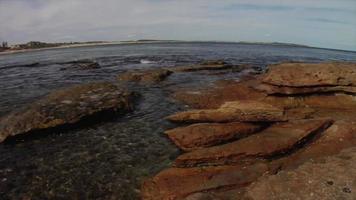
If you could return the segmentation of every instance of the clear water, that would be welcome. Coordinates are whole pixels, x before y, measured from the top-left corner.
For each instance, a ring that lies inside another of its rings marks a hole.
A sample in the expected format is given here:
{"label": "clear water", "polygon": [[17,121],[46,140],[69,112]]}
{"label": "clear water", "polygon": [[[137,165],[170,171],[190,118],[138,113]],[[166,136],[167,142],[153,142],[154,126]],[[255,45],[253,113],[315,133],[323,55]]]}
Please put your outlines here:
{"label": "clear water", "polygon": [[[179,88],[208,87],[216,80],[238,78],[239,73],[216,74],[205,72],[188,73],[174,74],[159,85],[151,86],[127,85],[130,89],[139,92],[142,96],[138,102],[135,111],[112,121],[93,125],[89,127],[62,133],[50,134],[38,137],[33,136],[20,141],[0,144],[0,199],[121,199],[125,200],[139,199],[140,184],[145,177],[153,175],[162,169],[170,165],[171,161],[179,154],[179,150],[164,136],[163,131],[175,126],[162,119],[166,116],[185,108],[170,97],[171,92]],[[60,49],[30,52],[7,55],[0,55],[0,116],[17,108],[30,103],[44,95],[59,88],[75,84],[97,81],[116,81],[116,76],[127,70],[141,68],[168,67],[196,63],[204,60],[223,59],[235,64],[247,63],[258,69],[263,69],[266,65],[283,61],[306,61],[310,62],[331,61],[345,61],[356,62],[356,52],[351,52],[300,47],[261,45],[247,45],[228,43],[163,43],[157,44],[116,45]],[[59,70],[64,66],[60,63],[82,59],[88,59],[95,60],[101,65],[101,69],[85,70]],[[24,66],[36,62],[40,64],[35,66]]]}

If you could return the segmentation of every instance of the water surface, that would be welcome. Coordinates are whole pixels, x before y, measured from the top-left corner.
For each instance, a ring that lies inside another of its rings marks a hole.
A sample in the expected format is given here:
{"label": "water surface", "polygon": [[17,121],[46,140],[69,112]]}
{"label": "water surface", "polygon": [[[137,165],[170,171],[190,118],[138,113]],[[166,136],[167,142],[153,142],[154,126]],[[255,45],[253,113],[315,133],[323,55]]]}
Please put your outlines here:
{"label": "water surface", "polygon": [[[145,177],[153,175],[170,164],[179,153],[178,149],[164,136],[163,131],[174,126],[163,119],[165,116],[186,108],[169,97],[173,91],[180,88],[209,87],[215,80],[238,78],[240,73],[217,74],[204,72],[174,74],[160,84],[152,86],[127,85],[130,89],[140,93],[141,97],[137,103],[135,111],[118,119],[67,132],[50,134],[38,137],[33,136],[19,141],[0,144],[0,199],[138,199],[140,184]],[[254,45],[227,43],[162,43],[154,44],[114,45],[47,50],[5,55],[0,55],[0,116],[32,102],[51,91],[75,84],[98,81],[116,81],[116,76],[126,70],[176,66],[197,63],[203,60],[223,59],[234,64],[250,64],[257,69],[264,69],[266,65],[283,61],[306,61],[310,62],[333,61],[345,61],[356,62],[356,52],[351,52],[301,47],[266,45]],[[88,58],[101,64],[101,69],[85,70],[72,69],[60,70],[64,66],[60,63]],[[40,63],[34,66],[25,66],[32,63]]]}

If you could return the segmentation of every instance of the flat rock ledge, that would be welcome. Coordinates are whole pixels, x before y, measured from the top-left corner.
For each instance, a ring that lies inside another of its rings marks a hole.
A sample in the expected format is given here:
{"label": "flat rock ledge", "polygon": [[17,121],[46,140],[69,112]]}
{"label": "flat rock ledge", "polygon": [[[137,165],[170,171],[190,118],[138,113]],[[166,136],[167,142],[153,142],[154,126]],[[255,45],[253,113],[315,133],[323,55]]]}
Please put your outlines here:
{"label": "flat rock ledge", "polygon": [[248,122],[271,121],[286,121],[284,114],[284,110],[269,104],[261,102],[255,101],[234,101],[230,102],[225,103],[217,109],[207,109],[187,111],[175,114],[166,118],[169,120],[175,122],[226,122],[239,121]]}
{"label": "flat rock ledge", "polygon": [[90,119],[96,121],[116,113],[122,113],[132,110],[134,93],[128,91],[108,82],[101,82],[99,83],[92,83],[74,86],[58,90],[51,93],[39,100],[19,110],[10,113],[4,116],[0,120],[0,142],[4,141],[7,137],[12,136],[45,130],[52,128],[59,128],[68,125],[73,125]]}
{"label": "flat rock ledge", "polygon": [[[185,152],[174,161],[172,167],[164,170],[143,183],[141,193],[144,200],[174,200],[178,199],[193,200],[280,199],[356,199],[354,178],[356,173],[352,167],[355,161],[356,133],[356,114],[355,77],[356,63],[284,63],[270,66],[266,74],[243,78],[241,82],[225,81],[217,83],[216,87],[198,91],[180,91],[173,96],[190,106],[192,110],[177,113],[166,118],[172,122],[185,123],[184,127],[180,127],[166,131],[167,136],[181,149]],[[338,154],[347,148],[353,149]]]}
{"label": "flat rock ledge", "polygon": [[291,171],[282,171],[275,175],[269,176],[265,176],[261,178],[246,189],[247,191],[243,199],[258,200],[268,200],[291,199],[303,199],[307,200],[322,199],[337,199],[352,200],[356,198],[356,186],[355,182],[356,170],[354,166],[356,162],[356,148],[354,147],[343,151],[339,154],[334,156],[307,162],[296,169]]}
{"label": "flat rock ledge", "polygon": [[118,75],[117,79],[121,81],[129,81],[141,83],[158,83],[164,80],[170,75],[174,72],[171,71],[166,69],[156,69],[152,70],[138,70],[128,71]]}

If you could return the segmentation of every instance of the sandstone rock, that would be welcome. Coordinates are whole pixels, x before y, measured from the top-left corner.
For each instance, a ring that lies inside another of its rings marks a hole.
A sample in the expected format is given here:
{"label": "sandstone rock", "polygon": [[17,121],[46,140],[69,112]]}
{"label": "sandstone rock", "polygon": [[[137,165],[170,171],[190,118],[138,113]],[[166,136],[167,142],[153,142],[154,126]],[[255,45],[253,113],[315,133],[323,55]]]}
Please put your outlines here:
{"label": "sandstone rock", "polygon": [[119,75],[118,78],[120,80],[126,81],[130,81],[146,83],[157,83],[162,81],[166,79],[172,72],[172,71],[164,69],[155,69],[153,70],[146,70],[148,71],[141,70],[129,71]]}
{"label": "sandstone rock", "polygon": [[244,83],[233,81],[221,81],[216,83],[216,86],[213,88],[205,89],[201,89],[197,91],[179,91],[174,93],[173,97],[178,100],[194,108],[199,109],[209,109],[216,108],[220,107],[223,103],[230,101],[243,100],[258,100],[263,98],[267,95],[250,87]]}
{"label": "sandstone rock", "polygon": [[5,116],[0,119],[0,143],[9,136],[39,131],[51,128],[58,128],[62,126],[75,124],[102,114],[104,117],[111,116],[108,114],[129,111],[132,107],[132,101],[133,93],[121,89],[111,83],[103,82],[101,83],[92,83],[74,86],[56,91],[53,92],[39,100],[17,111],[15,111]]}
{"label": "sandstone rock", "polygon": [[254,133],[260,130],[264,126],[260,124],[233,122],[231,123],[206,123],[196,124],[185,127],[181,127],[166,131],[166,133],[173,142],[180,148],[185,151],[190,151],[205,147],[213,146],[218,144],[240,138]]}
{"label": "sandstone rock", "polygon": [[312,143],[296,152],[290,156],[283,158],[274,162],[281,163],[280,169],[286,169],[295,167],[307,161],[314,160],[320,157],[324,157],[333,155],[339,153],[343,149],[351,147],[356,145],[356,121],[337,121],[317,137]]}
{"label": "sandstone rock", "polygon": [[266,84],[260,84],[254,89],[260,90],[267,93],[268,94],[272,94],[293,95],[303,94],[322,93],[341,92],[350,93],[356,93],[356,87],[352,86],[327,86],[307,87],[295,87],[277,86]]}
{"label": "sandstone rock", "polygon": [[253,200],[302,199],[308,200],[321,199],[330,200],[339,199],[352,200],[356,199],[356,185],[355,181],[356,173],[356,169],[354,166],[356,162],[356,148],[351,148],[335,156],[329,157],[315,161],[306,163],[294,170],[290,170],[282,171],[275,175],[261,177],[258,181],[252,184],[247,188],[247,192],[245,198]]}
{"label": "sandstone rock", "polygon": [[188,166],[205,165],[218,164],[239,163],[246,160],[262,158],[268,158],[288,152],[292,150],[301,143],[305,142],[306,139],[311,137],[328,127],[331,123],[331,121],[326,119],[316,119],[312,120],[298,120],[290,122],[283,122],[275,124],[261,132],[234,142],[218,146],[206,148],[183,154],[176,159],[175,164],[177,166]]}
{"label": "sandstone rock", "polygon": [[286,121],[283,110],[268,104],[256,101],[235,101],[233,102],[227,102],[223,104],[220,108],[216,109],[211,109],[195,110],[182,112],[169,116],[167,119],[171,121],[178,122],[230,122],[237,121],[248,122],[271,121]]}
{"label": "sandstone rock", "polygon": [[314,86],[356,86],[356,64],[352,63],[336,63],[330,62],[328,63],[284,63],[270,66],[269,70],[263,80],[264,83],[281,86],[297,87]]}
{"label": "sandstone rock", "polygon": [[235,165],[237,166],[226,166],[206,167],[184,168],[170,168],[162,171],[157,175],[151,179],[144,182],[141,193],[144,200],[164,200],[171,199],[169,200],[181,199],[193,193],[210,190],[219,189],[223,187],[240,186],[247,185],[269,171],[274,171],[275,169],[269,168],[267,164],[263,162],[259,162],[249,166]]}

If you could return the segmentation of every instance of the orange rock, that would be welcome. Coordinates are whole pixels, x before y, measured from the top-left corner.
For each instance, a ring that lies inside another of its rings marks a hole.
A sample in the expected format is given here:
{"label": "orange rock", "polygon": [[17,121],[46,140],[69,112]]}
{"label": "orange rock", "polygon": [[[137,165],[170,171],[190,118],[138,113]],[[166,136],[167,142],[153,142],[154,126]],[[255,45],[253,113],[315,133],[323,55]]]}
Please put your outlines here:
{"label": "orange rock", "polygon": [[275,124],[261,132],[234,142],[223,145],[197,150],[192,152],[186,153],[178,157],[175,162],[175,165],[180,167],[189,166],[219,164],[236,163],[244,162],[246,160],[261,158],[267,158],[291,151],[297,145],[328,127],[331,123],[331,121],[326,119],[316,119],[312,120],[298,120],[290,122],[283,122]]}
{"label": "orange rock", "polygon": [[256,101],[236,101],[232,102],[227,102],[223,104],[220,108],[216,109],[195,110],[182,112],[167,117],[168,120],[176,122],[228,122],[239,121],[248,122],[271,121],[284,121],[286,120],[283,109],[278,108],[268,104]]}
{"label": "orange rock", "polygon": [[276,175],[264,176],[258,179],[259,180],[246,188],[246,195],[242,198],[238,199],[261,200],[301,199],[305,200],[324,199],[339,199],[352,200],[356,199],[356,195],[354,192],[356,189],[355,179],[356,173],[355,162],[356,164],[356,147],[342,151],[341,153],[334,156],[307,162],[293,170],[287,170],[278,172]]}
{"label": "orange rock", "polygon": [[273,171],[276,169],[271,169],[266,163],[260,162],[249,166],[226,166],[206,167],[184,168],[170,168],[162,171],[157,175],[151,179],[144,182],[141,193],[144,200],[170,200],[181,199],[193,193],[210,190],[219,189],[223,187],[240,186],[244,186],[249,184],[268,171]]}
{"label": "orange rock", "polygon": [[213,146],[218,144],[240,138],[254,133],[261,129],[264,125],[258,124],[234,122],[232,123],[206,123],[196,124],[185,127],[181,127],[166,131],[166,133],[173,142],[180,148],[185,151],[190,151],[205,147]]}
{"label": "orange rock", "polygon": [[257,86],[254,88],[268,94],[278,94],[289,95],[306,94],[319,93],[317,94],[324,93],[339,92],[352,93],[356,93],[356,87],[352,86],[325,86],[305,87],[294,87],[278,86],[267,84],[261,84]]}
{"label": "orange rock", "polygon": [[281,163],[281,169],[292,168],[297,166],[307,161],[319,158],[320,157],[330,156],[339,153],[343,149],[354,146],[356,145],[356,121],[337,121],[324,132],[314,141],[306,147],[301,149],[292,155],[281,159],[274,162]]}
{"label": "orange rock", "polygon": [[233,81],[221,81],[216,83],[216,87],[211,89],[205,89],[197,91],[181,91],[173,93],[174,98],[194,108],[201,109],[209,109],[216,108],[220,107],[223,103],[230,101],[243,100],[257,100],[261,99],[267,95],[252,88],[244,83]]}
{"label": "orange rock", "polygon": [[342,63],[330,62],[328,63],[285,63],[269,66],[269,69],[263,80],[264,83],[281,86],[299,87],[312,86],[356,86],[356,64],[352,63]]}

